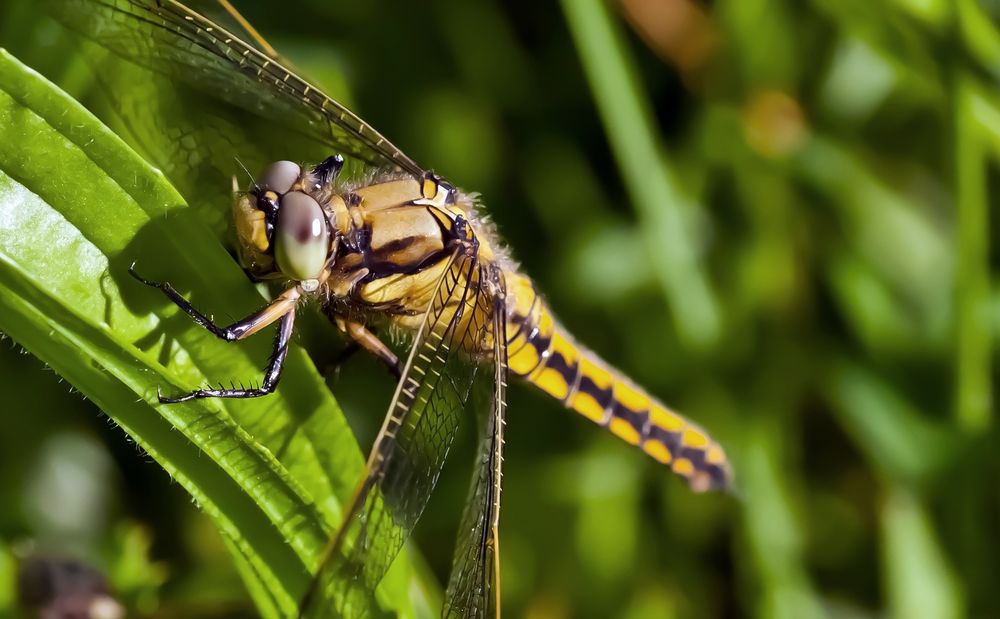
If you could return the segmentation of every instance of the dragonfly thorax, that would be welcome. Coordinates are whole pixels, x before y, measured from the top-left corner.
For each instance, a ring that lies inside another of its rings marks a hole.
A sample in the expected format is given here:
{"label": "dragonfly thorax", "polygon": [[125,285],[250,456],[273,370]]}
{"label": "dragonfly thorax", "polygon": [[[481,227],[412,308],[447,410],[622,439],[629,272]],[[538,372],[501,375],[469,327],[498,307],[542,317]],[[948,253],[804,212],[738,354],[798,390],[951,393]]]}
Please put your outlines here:
{"label": "dragonfly thorax", "polygon": [[471,207],[450,185],[429,173],[421,179],[408,174],[388,176],[373,182],[344,190],[332,196],[327,204],[330,220],[336,223],[336,233],[340,238],[338,250],[330,264],[326,286],[331,296],[347,301],[361,311],[368,309],[395,314],[420,314],[426,306],[437,275],[454,253],[462,248],[462,222],[466,221]]}
{"label": "dragonfly thorax", "polygon": [[340,184],[335,182],[344,160],[335,156],[310,169],[289,161],[278,161],[267,168],[248,192],[235,194],[234,215],[242,265],[259,279],[284,279],[299,283],[306,293],[321,287],[327,295],[363,311],[370,309],[400,314],[418,314],[425,307],[438,271],[463,243],[479,244],[469,227],[475,216],[471,201],[442,179],[429,172],[419,177],[406,173],[389,174],[358,184]]}

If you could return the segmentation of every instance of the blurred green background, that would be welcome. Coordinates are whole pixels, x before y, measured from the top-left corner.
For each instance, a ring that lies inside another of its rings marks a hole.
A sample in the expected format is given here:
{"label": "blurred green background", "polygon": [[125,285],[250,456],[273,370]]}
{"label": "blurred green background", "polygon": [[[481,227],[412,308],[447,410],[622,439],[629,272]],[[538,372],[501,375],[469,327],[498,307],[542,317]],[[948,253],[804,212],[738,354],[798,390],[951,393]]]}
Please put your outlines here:
{"label": "blurred green background", "polygon": [[[1000,463],[993,411],[993,332],[1000,324],[993,279],[996,227],[990,216],[1000,142],[1000,3],[968,0],[618,0],[565,0],[559,3],[440,0],[420,2],[245,1],[236,4],[276,47],[413,157],[466,189],[478,191],[514,254],[576,338],[707,429],[726,447],[735,463],[736,496],[695,495],[653,460],[527,388],[511,389],[502,522],[504,611],[511,617],[871,617],[1000,617]],[[147,616],[250,616],[254,611],[214,529],[180,489],[94,407],[10,340],[0,342],[0,617],[12,612],[12,561],[36,548],[61,550],[101,567]],[[26,0],[6,0],[0,8],[0,44],[105,116],[109,105],[63,30]],[[470,434],[461,440],[413,540],[439,579],[445,581],[472,454]],[[392,383],[374,361],[356,358],[328,379],[366,450],[392,392]],[[202,215],[221,228],[228,211],[229,176],[240,171],[230,157],[198,163],[196,177],[170,169],[170,153],[148,152]],[[344,345],[316,315],[298,337],[322,369]],[[241,158],[248,166],[301,155],[276,140]]]}

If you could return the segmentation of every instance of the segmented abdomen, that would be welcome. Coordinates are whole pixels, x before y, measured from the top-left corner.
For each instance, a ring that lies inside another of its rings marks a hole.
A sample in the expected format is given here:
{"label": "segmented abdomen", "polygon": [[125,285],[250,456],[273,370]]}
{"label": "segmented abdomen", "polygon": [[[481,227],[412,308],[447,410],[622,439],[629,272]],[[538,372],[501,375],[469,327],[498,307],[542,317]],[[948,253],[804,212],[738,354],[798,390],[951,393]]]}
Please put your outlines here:
{"label": "segmented abdomen", "polygon": [[723,449],[702,430],[649,395],[591,352],[576,345],[570,336],[555,320],[549,308],[537,293],[531,280],[521,275],[507,274],[508,306],[507,327],[508,361],[511,372],[527,380],[568,407],[606,428],[628,443],[639,446],[648,454],[685,478],[694,490],[726,489],[730,481],[729,465]]}

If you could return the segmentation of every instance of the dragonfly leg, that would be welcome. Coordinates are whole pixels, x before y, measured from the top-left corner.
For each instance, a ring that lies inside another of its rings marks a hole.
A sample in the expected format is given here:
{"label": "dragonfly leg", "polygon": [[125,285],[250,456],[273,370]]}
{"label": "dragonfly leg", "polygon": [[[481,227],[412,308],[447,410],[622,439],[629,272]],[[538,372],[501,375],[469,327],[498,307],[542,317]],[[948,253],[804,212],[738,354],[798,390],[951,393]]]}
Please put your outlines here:
{"label": "dragonfly leg", "polygon": [[272,393],[276,388],[280,379],[293,330],[295,311],[291,310],[280,317],[279,328],[275,338],[274,348],[263,379],[259,387],[246,388],[216,389],[202,389],[171,397],[166,397],[158,393],[158,398],[161,403],[175,403],[204,398],[251,398],[263,396]]}
{"label": "dragonfly leg", "polygon": [[275,322],[294,308],[301,294],[297,288],[291,288],[283,293],[264,309],[225,327],[219,326],[209,317],[198,310],[168,283],[148,280],[138,275],[132,264],[129,269],[129,274],[145,285],[159,289],[176,305],[187,314],[198,324],[219,338],[229,342],[246,338]]}
{"label": "dragonfly leg", "polygon": [[362,324],[342,317],[337,317],[336,321],[339,328],[349,336],[355,344],[372,354],[384,364],[397,380],[402,376],[402,365],[397,355],[370,330]]}
{"label": "dragonfly leg", "polygon": [[198,310],[167,282],[160,282],[144,279],[136,273],[133,266],[129,270],[130,274],[140,282],[160,290],[175,304],[192,318],[198,324],[221,339],[230,342],[244,339],[279,320],[280,322],[273,352],[264,379],[259,387],[248,389],[208,389],[195,391],[175,397],[158,396],[161,403],[174,403],[199,398],[217,397],[238,398],[258,397],[273,392],[279,380],[291,335],[296,305],[301,293],[297,287],[289,288],[263,309],[226,327],[219,326],[210,318]]}

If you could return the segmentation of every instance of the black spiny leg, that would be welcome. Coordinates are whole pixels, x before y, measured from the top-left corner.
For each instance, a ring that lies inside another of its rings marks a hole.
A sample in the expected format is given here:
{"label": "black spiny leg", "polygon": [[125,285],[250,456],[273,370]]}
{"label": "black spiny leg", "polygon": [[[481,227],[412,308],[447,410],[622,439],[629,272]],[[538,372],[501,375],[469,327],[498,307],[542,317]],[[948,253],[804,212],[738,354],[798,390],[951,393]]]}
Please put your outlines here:
{"label": "black spiny leg", "polygon": [[256,315],[247,318],[234,323],[226,327],[221,327],[213,322],[212,319],[195,309],[193,305],[171,286],[169,282],[157,282],[147,279],[135,272],[135,265],[128,267],[128,274],[150,287],[160,289],[176,306],[180,308],[197,323],[209,331],[215,336],[228,342],[234,342],[244,336],[251,326],[250,322]]}
{"label": "black spiny leg", "polygon": [[175,304],[186,313],[198,324],[221,339],[230,342],[246,338],[280,319],[279,330],[275,340],[275,347],[263,381],[260,387],[249,389],[211,389],[199,390],[176,397],[165,397],[157,393],[160,403],[174,403],[199,398],[219,397],[236,398],[249,398],[262,396],[273,392],[279,380],[293,328],[295,308],[300,295],[298,288],[292,288],[286,291],[265,308],[226,327],[221,327],[208,317],[196,309],[167,282],[158,282],[145,279],[134,272],[134,264],[129,270],[130,274],[140,282],[160,290]]}
{"label": "black spiny leg", "polygon": [[227,389],[208,389],[198,390],[173,397],[165,397],[158,393],[160,403],[174,403],[203,398],[251,398],[258,397],[272,393],[279,382],[293,329],[295,313],[293,309],[280,318],[278,331],[275,337],[274,349],[263,380],[260,386],[255,388]]}

